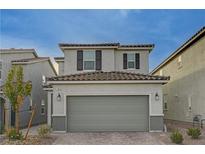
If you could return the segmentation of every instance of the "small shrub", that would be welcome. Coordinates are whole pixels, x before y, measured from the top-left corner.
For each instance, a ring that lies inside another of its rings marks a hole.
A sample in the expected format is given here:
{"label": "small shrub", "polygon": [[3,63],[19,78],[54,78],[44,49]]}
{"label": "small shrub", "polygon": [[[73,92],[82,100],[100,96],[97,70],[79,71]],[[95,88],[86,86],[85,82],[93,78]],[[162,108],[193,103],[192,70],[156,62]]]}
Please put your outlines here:
{"label": "small shrub", "polygon": [[187,131],[187,135],[191,136],[193,139],[198,139],[201,134],[201,132],[199,128],[189,128]]}
{"label": "small shrub", "polygon": [[10,140],[22,140],[23,139],[23,135],[22,132],[17,133],[15,128],[11,128],[7,130],[6,135],[9,139]]}
{"label": "small shrub", "polygon": [[38,135],[41,137],[48,137],[49,136],[51,131],[50,127],[46,125],[42,125],[39,129],[38,127]]}
{"label": "small shrub", "polygon": [[183,142],[183,135],[178,131],[174,131],[174,133],[173,131],[170,137],[170,138],[173,143],[180,144]]}

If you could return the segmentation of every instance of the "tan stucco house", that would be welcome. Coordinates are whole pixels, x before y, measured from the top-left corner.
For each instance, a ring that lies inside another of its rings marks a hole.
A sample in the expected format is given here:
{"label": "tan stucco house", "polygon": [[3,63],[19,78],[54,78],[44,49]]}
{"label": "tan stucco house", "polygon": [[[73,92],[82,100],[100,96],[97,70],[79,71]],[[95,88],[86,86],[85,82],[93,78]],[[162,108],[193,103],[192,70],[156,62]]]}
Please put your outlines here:
{"label": "tan stucco house", "polygon": [[205,118],[205,27],[202,28],[188,40],[151,72],[152,75],[161,75],[170,76],[170,81],[165,85],[163,85],[164,107],[164,111],[165,119],[169,119],[174,120],[186,122],[192,122],[193,118],[197,115],[201,115],[201,119]]}
{"label": "tan stucco house", "polygon": [[48,124],[52,126],[53,131],[60,132],[82,132],[105,131],[163,131],[163,110],[162,101],[163,97],[162,89],[162,85],[167,83],[170,77],[148,75],[149,71],[149,55],[155,45],[151,44],[144,44],[122,45],[118,43],[86,44],[70,44],[66,43],[58,45],[63,52],[64,57],[56,57],[55,60],[59,65],[60,75],[55,77],[47,77],[46,79],[47,85],[43,88],[48,91]]}
{"label": "tan stucco house", "polygon": [[31,96],[26,98],[24,104],[20,110],[20,127],[27,127],[31,114],[31,106],[35,106],[33,105],[36,104],[36,111],[35,116],[33,120],[33,125],[44,123],[46,123],[47,119],[47,92],[43,90],[43,86],[42,85],[45,81],[45,77],[54,76],[58,75],[49,57],[39,57],[34,49],[17,49],[13,48],[9,49],[0,49],[0,126],[2,130],[4,126],[7,128],[15,125],[15,115],[8,100],[6,98],[3,93],[3,87],[7,77],[8,72],[13,65],[20,65],[23,67],[24,75],[24,81],[31,81],[32,85],[32,89]]}

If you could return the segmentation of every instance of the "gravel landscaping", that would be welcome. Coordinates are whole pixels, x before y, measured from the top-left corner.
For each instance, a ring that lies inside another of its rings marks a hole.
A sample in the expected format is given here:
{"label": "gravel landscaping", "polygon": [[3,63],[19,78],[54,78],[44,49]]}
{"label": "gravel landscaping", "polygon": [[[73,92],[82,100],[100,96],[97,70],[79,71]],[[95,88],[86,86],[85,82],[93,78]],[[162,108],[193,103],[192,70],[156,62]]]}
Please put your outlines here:
{"label": "gravel landscaping", "polygon": [[53,136],[52,136],[45,138],[40,138],[39,136],[35,135],[30,135],[27,140],[19,141],[21,140],[14,140],[16,141],[10,140],[9,142],[9,139],[5,138],[3,142],[1,143],[0,144],[5,145],[51,145],[54,141],[56,138]]}

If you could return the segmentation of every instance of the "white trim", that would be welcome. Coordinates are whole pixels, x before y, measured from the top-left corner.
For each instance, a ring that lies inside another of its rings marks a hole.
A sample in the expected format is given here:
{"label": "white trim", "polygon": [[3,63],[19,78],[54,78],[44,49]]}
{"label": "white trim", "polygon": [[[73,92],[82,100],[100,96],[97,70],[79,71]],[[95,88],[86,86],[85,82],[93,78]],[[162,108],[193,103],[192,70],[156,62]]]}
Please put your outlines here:
{"label": "white trim", "polygon": [[167,81],[169,80],[131,80],[133,81],[125,80],[118,80],[114,81],[47,81],[48,84],[89,84],[87,83],[92,84],[93,82],[93,84],[97,83],[101,83],[102,84],[107,83],[111,84],[111,83],[115,84],[116,83],[121,83],[119,84],[124,83],[150,83],[148,84],[152,83],[156,83],[160,84],[169,82]]}
{"label": "white trim", "polygon": [[150,124],[150,120],[151,108],[151,100],[152,94],[149,94],[149,113],[148,117],[149,115],[148,119],[149,123],[148,121],[148,132],[150,132],[151,128]]}
{"label": "white trim", "polygon": [[53,114],[50,116],[54,117],[58,117],[67,116],[64,114]]}
{"label": "white trim", "polygon": [[164,114],[150,114],[150,116],[164,116]]}
{"label": "white trim", "polygon": [[150,133],[159,132],[160,133],[161,132],[165,132],[162,130],[151,130],[149,131]]}
{"label": "white trim", "polygon": [[[64,113],[66,116],[66,121],[67,119],[67,95],[65,93],[64,98]],[[67,129],[67,125],[66,128]],[[66,122],[67,124],[67,121]],[[68,130],[66,130],[66,131],[67,131]]]}

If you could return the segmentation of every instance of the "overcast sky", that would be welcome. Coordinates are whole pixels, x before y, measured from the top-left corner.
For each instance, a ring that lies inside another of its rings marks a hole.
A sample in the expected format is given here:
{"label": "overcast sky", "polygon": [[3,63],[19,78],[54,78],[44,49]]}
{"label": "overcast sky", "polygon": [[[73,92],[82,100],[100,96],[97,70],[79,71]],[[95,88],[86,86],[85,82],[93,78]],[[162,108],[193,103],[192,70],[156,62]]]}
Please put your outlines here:
{"label": "overcast sky", "polygon": [[58,43],[93,43],[114,42],[118,42],[122,44],[149,43],[154,43],[155,47],[150,56],[150,71],[161,62],[183,43],[201,28],[205,25],[205,10],[0,10],[0,48],[35,48],[40,56],[63,56],[58,46]]}

